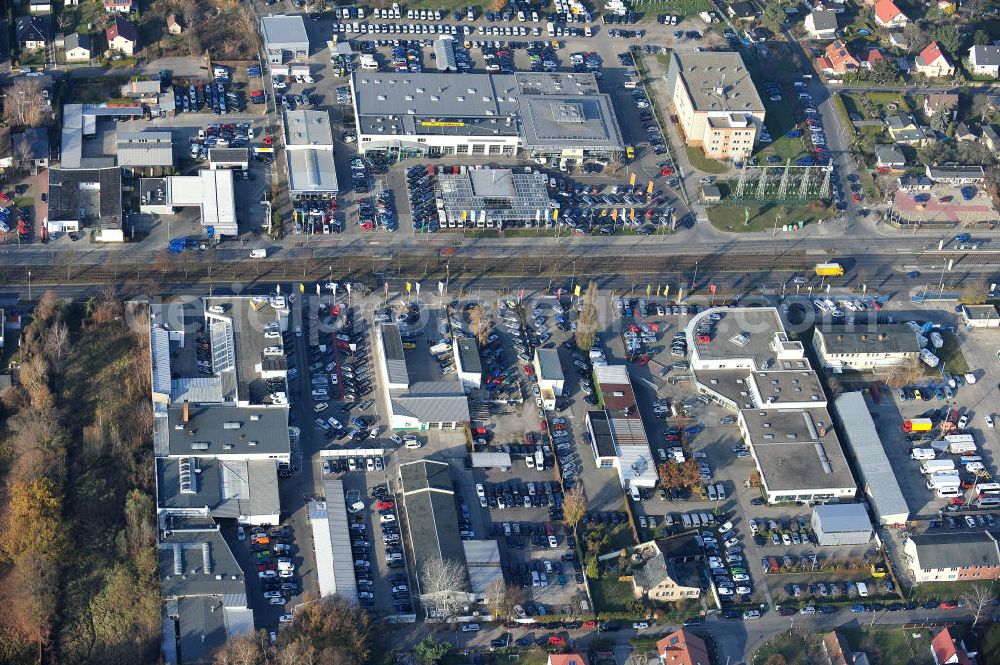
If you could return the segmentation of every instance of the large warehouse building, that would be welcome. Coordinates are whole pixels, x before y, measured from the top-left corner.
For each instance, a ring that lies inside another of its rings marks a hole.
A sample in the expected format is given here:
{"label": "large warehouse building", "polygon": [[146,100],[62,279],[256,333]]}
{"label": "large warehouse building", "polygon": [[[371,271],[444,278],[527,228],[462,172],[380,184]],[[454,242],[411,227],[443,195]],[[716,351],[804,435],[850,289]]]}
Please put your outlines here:
{"label": "large warehouse building", "polygon": [[858,391],[841,394],[835,399],[834,406],[850,453],[854,459],[864,492],[880,525],[887,526],[905,524],[909,518],[909,510],[895,473],[887,456],[862,392]]}
{"label": "large warehouse building", "polygon": [[140,180],[140,212],[166,215],[175,214],[178,207],[198,207],[200,212],[200,224],[211,237],[238,235],[233,172],[228,169],[203,169],[190,176],[170,176],[163,178],[144,178]]}
{"label": "large warehouse building", "polygon": [[442,206],[438,213],[442,228],[502,228],[543,225],[550,219],[550,201],[547,188],[548,177],[541,173],[519,173],[509,169],[466,169],[456,174],[443,174],[438,176]]}
{"label": "large warehouse building", "polygon": [[521,150],[531,155],[573,159],[595,156],[609,156],[626,148],[609,96],[599,92],[596,79],[592,73],[517,73],[506,75],[361,71],[353,73],[351,83],[359,152],[379,151],[401,156],[436,155],[512,155]]}
{"label": "large warehouse building", "polygon": [[[768,503],[846,501],[855,499],[857,487],[833,424],[822,385],[810,365],[801,342],[789,339],[777,310],[773,308],[711,308],[692,318],[685,331],[697,390],[736,414],[739,429],[757,467]],[[711,330],[708,341],[697,341],[702,335],[696,331],[704,324]]]}

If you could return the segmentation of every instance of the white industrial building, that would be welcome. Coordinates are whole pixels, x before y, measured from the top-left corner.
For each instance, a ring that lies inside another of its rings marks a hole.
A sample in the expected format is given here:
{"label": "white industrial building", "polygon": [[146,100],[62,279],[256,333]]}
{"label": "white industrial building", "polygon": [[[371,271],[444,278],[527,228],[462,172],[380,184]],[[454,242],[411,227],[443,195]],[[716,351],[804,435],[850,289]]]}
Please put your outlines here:
{"label": "white industrial building", "polygon": [[327,479],[323,482],[325,500],[314,500],[309,503],[308,508],[316,557],[316,567],[320,596],[324,597],[337,594],[356,602],[358,598],[353,563],[354,559],[350,545],[351,539],[343,483],[338,479]]}
{"label": "white industrial building", "polygon": [[862,392],[856,391],[841,394],[834,400],[834,407],[842,428],[849,453],[854,458],[855,466],[859,473],[861,486],[880,525],[886,526],[903,525],[909,520],[909,510],[896,476],[897,471],[891,464],[882,443]]}
{"label": "white industrial building", "polygon": [[467,392],[481,387],[483,370],[478,344],[476,338],[454,336],[453,341],[453,351],[456,364],[456,371],[463,388]]}
{"label": "white industrial building", "polygon": [[290,194],[293,200],[316,198],[336,198],[339,189],[334,159],[332,130],[328,112],[308,110],[285,111],[285,138],[286,160]]}
{"label": "white industrial building", "polygon": [[522,72],[511,74],[428,73],[355,71],[351,83],[359,152],[379,151],[401,156],[434,155],[513,155],[521,149],[532,155],[576,159],[598,155],[606,157],[626,149],[609,96],[600,92],[593,73],[544,73]]}
{"label": "white industrial building", "polygon": [[[857,487],[828,411],[825,393],[817,375],[810,365],[801,342],[789,339],[776,308],[710,308],[693,317],[685,330],[697,390],[736,414],[738,427],[758,469],[768,503],[846,501],[855,499]],[[698,342],[698,327],[706,323],[712,331],[707,342]]]}
{"label": "white industrial building", "polygon": [[261,18],[261,31],[269,64],[280,65],[291,60],[308,58],[309,52],[309,40],[302,14],[284,15],[266,16]]}
{"label": "white industrial building", "polygon": [[902,324],[892,324],[870,325],[819,325],[815,327],[813,335],[813,346],[822,365],[835,370],[847,369],[860,370],[871,370],[903,364],[915,360],[918,356],[920,349],[915,333],[908,327]]}
{"label": "white industrial building", "polygon": [[626,365],[595,366],[596,388],[601,393],[604,406],[603,410],[591,410],[587,412],[586,425],[591,441],[595,462],[599,468],[611,468],[617,471],[623,488],[628,489],[632,487],[651,488],[657,483],[658,477],[649,442],[636,402]]}
{"label": "white industrial building", "polygon": [[565,380],[561,363],[557,349],[542,348],[538,347],[535,351],[535,356],[533,360],[533,365],[540,390],[551,390],[555,397],[563,396]]}
{"label": "white industrial building", "polygon": [[865,506],[861,503],[841,503],[815,506],[811,517],[811,524],[816,536],[819,546],[862,545],[869,543],[873,536],[873,528]]}
{"label": "white industrial building", "polygon": [[438,368],[429,366],[429,371],[418,373],[419,367],[415,367],[414,378],[411,378],[399,328],[396,324],[384,324],[376,327],[375,362],[379,378],[378,387],[390,409],[390,428],[395,429],[455,429],[470,421],[468,402],[461,382],[453,378],[445,378],[428,373]]}
{"label": "white industrial building", "polygon": [[140,180],[140,212],[164,215],[176,214],[176,209],[184,207],[199,207],[201,225],[211,237],[238,235],[238,223],[235,213],[235,201],[233,171],[226,169],[205,169],[192,176],[170,176],[163,178],[144,178]]}

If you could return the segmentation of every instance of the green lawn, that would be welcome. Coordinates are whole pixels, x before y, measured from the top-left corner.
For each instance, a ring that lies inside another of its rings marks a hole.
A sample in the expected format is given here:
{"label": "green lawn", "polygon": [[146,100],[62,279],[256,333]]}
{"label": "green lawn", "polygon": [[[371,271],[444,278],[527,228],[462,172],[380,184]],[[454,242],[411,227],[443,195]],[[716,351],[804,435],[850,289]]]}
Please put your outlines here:
{"label": "green lawn", "polygon": [[[899,111],[910,112],[912,108],[903,94],[892,92],[867,92],[865,93],[841,93],[840,97],[849,113],[857,114],[863,118],[872,119],[870,114],[865,111],[865,106],[861,99],[866,97],[875,111],[877,117],[891,114]],[[889,108],[894,103],[895,109]]]}
{"label": "green lawn", "polygon": [[611,573],[594,580],[589,580],[590,589],[593,599],[595,612],[625,612],[629,610],[629,605],[634,599],[632,592],[631,585],[625,582],[619,582],[616,574]]}
{"label": "green lawn", "polygon": [[[956,338],[953,334],[947,333],[942,333],[942,338],[944,343],[941,349],[932,351],[940,358],[945,370],[952,374],[964,375],[970,370]],[[934,373],[938,372],[938,368],[934,368]]]}
{"label": "green lawn", "polygon": [[463,665],[475,662],[484,665],[503,665],[508,663],[519,665],[545,665],[548,660],[548,653],[540,648],[525,649],[509,648],[491,652],[479,653],[466,655],[461,653],[449,653],[440,661],[442,665]]}
{"label": "green lawn", "polygon": [[807,224],[832,217],[836,211],[826,207],[777,206],[767,205],[768,206],[749,207],[749,226],[745,222],[746,213],[744,206],[710,206],[707,210],[710,221],[718,230],[734,232],[751,232],[771,230],[778,224],[778,233],[782,233],[780,226],[796,222]]}
{"label": "green lawn", "polygon": [[698,170],[706,173],[715,174],[719,174],[727,172],[729,167],[721,162],[706,158],[702,150],[699,148],[688,146],[686,149],[688,157],[693,167]]}
{"label": "green lawn", "polygon": [[[796,632],[785,632],[771,638],[756,651],[751,659],[751,665],[762,665],[774,656],[779,656],[784,659],[780,661],[788,665],[812,665],[820,656],[820,635],[803,635]],[[775,662],[777,658],[770,661]]]}
{"label": "green lawn", "polygon": [[[971,588],[983,583],[984,582],[941,582],[929,583],[913,586],[908,595],[908,599],[918,603],[929,599],[942,600],[957,600]],[[994,590],[1000,588],[994,584]]]}
{"label": "green lawn", "polygon": [[766,157],[773,154],[781,157],[783,163],[787,160],[794,160],[807,153],[802,138],[784,138],[786,133],[796,128],[796,124],[792,113],[784,101],[772,102],[768,101],[766,105],[766,124],[771,135],[774,140],[770,145],[760,150],[758,154],[761,163],[765,163]]}
{"label": "green lawn", "polygon": [[650,0],[652,1],[641,4],[635,6],[637,11],[644,11],[648,9],[662,10],[667,13],[687,16],[697,14],[704,11],[713,11],[717,8],[708,0]]}
{"label": "green lawn", "polygon": [[866,628],[860,629],[843,629],[839,631],[845,636],[852,649],[865,651],[873,662],[882,665],[931,665],[933,661],[928,645],[937,629]]}

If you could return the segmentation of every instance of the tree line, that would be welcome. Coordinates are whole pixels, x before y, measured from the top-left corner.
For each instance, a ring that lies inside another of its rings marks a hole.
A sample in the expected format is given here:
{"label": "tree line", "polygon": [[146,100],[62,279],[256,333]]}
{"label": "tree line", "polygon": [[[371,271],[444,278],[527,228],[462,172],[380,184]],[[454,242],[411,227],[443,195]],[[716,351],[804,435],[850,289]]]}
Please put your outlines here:
{"label": "tree line", "polygon": [[6,610],[0,617],[0,663],[148,663],[157,661],[159,648],[159,609],[152,469],[152,415],[149,400],[148,341],[146,331],[133,332],[126,323],[124,304],[105,298],[82,304],[64,303],[48,292],[39,302],[21,333],[19,348],[12,364],[12,386],[0,394],[0,597]]}

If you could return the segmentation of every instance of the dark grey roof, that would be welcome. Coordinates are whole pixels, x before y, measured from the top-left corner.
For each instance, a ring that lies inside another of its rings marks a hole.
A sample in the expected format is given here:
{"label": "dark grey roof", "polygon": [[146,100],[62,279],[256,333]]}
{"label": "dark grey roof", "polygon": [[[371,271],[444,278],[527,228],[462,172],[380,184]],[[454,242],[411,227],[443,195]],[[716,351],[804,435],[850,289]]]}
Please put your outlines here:
{"label": "dark grey roof", "polygon": [[984,180],[985,175],[983,167],[978,165],[959,165],[955,166],[945,165],[926,166],[926,175],[933,180],[967,179],[980,180]]}
{"label": "dark grey roof", "polygon": [[756,17],[759,12],[752,3],[740,0],[729,5],[729,9],[732,16],[742,19]]}
{"label": "dark grey roof", "polygon": [[[121,168],[116,167],[97,169],[49,169],[48,218],[52,221],[80,221],[82,208],[85,212],[85,222],[98,224],[103,229],[122,228],[122,218]],[[93,188],[85,189],[86,195],[81,195],[81,184],[99,184],[97,195],[98,199],[96,209],[92,206]]]}
{"label": "dark grey roof", "polygon": [[436,395],[432,394],[392,394],[391,399],[393,413],[414,418],[423,423],[436,423],[469,422],[470,418],[467,399],[459,387],[459,394]]}
{"label": "dark grey roof", "polygon": [[836,12],[832,10],[817,10],[812,12],[814,31],[835,30],[838,26],[837,21]]}
{"label": "dark grey roof", "polygon": [[64,45],[66,52],[78,48],[83,48],[89,51],[92,49],[92,43],[89,35],[80,33],[73,33],[65,37]]}
{"label": "dark grey roof", "polygon": [[992,45],[976,45],[970,48],[970,57],[974,57],[977,65],[984,66],[995,66],[1000,65],[1000,46]]}
{"label": "dark grey roof", "polygon": [[961,531],[942,534],[923,533],[909,537],[916,546],[921,568],[925,570],[961,567],[994,566],[1000,565],[1000,554],[996,540],[990,533],[981,531]]}
{"label": "dark grey roof", "polygon": [[591,431],[598,456],[603,457],[613,457],[617,455],[617,450],[612,432],[611,425],[608,419],[606,411],[600,410],[592,410],[587,412],[587,417],[589,421]]}
{"label": "dark grey roof", "polygon": [[400,472],[401,482],[404,494],[429,489],[442,492],[453,493],[454,489],[449,470],[448,464],[429,460],[420,460],[416,461],[400,464]]}
{"label": "dark grey roof", "polygon": [[147,131],[145,132],[118,132],[116,139],[116,149],[118,164],[122,166],[142,167],[153,166],[173,166],[172,136],[170,131]]}
{"label": "dark grey roof", "polygon": [[903,152],[897,144],[880,144],[875,146],[875,151],[879,161],[884,164],[905,164],[905,158]]}
{"label": "dark grey roof", "polygon": [[32,159],[48,159],[50,154],[48,134],[45,128],[40,127],[38,128],[27,128],[12,135],[13,148],[16,155],[19,145],[26,142],[29,148]]}
{"label": "dark grey roof", "polygon": [[230,404],[190,405],[190,421],[185,425],[182,418],[183,404],[172,404],[168,411],[169,435],[169,450],[171,456],[235,456],[288,455],[290,447],[288,429],[288,409],[280,406],[255,406],[239,407]]}
{"label": "dark grey roof", "polygon": [[872,530],[871,522],[864,504],[858,503],[834,504],[818,505],[814,507],[814,512],[822,527],[823,533],[848,533]]}
{"label": "dark grey roof", "polygon": [[636,584],[648,590],[669,578],[681,586],[699,588],[699,570],[703,565],[698,563],[704,559],[704,552],[692,535],[684,535],[677,537],[655,540],[656,553],[633,570]]}
{"label": "dark grey roof", "polygon": [[557,349],[553,349],[537,348],[535,352],[538,361],[539,371],[539,379],[554,381],[559,381],[564,380],[563,370]]}
{"label": "dark grey roof", "polygon": [[[726,51],[704,52],[673,52],[670,69],[674,76],[679,75],[691,100],[694,110],[711,112],[726,111],[734,112],[743,111],[764,111],[764,106],[740,54],[736,52]],[[716,92],[720,87],[724,89],[724,94],[720,95]]]}
{"label": "dark grey roof", "polygon": [[[448,464],[420,462],[401,465],[404,489],[403,501],[414,559],[418,562],[418,572],[420,563],[437,559],[459,562],[465,570],[465,555],[460,537],[454,496],[452,491],[443,492],[425,487],[407,491],[408,483],[441,485],[443,481],[441,474],[448,474]],[[435,478],[421,481],[419,475],[425,471],[431,472]],[[467,589],[467,580],[462,584]],[[450,476],[446,482],[451,485]]]}
{"label": "dark grey roof", "polygon": [[847,354],[890,353],[918,353],[920,348],[913,330],[902,324],[884,324],[880,325],[849,326],[845,325],[828,325],[815,328],[815,334],[820,335],[827,353],[836,355]]}
{"label": "dark grey roof", "polygon": [[[165,599],[194,596],[228,596],[232,598],[230,606],[240,606],[238,595],[244,595],[242,606],[246,607],[245,592],[245,576],[216,524],[210,519],[181,521],[178,528],[168,528],[161,537],[158,548],[159,575],[162,595]],[[204,566],[206,551],[209,558],[209,567]]]}
{"label": "dark grey roof", "polygon": [[246,148],[209,148],[209,161],[216,163],[248,162],[249,158],[249,150]]}
{"label": "dark grey roof", "polygon": [[409,384],[409,380],[399,327],[394,324],[385,324],[380,327],[381,346],[389,382],[393,384]]}
{"label": "dark grey roof", "polygon": [[49,42],[49,37],[51,24],[50,15],[42,15],[38,16],[20,16],[15,18],[15,29],[17,40],[19,44],[29,41],[40,41]]}
{"label": "dark grey roof", "polygon": [[963,305],[963,313],[968,320],[993,320],[998,318],[998,313],[995,305],[988,304],[982,305]]}
{"label": "dark grey roof", "polygon": [[481,359],[476,339],[463,337],[456,340],[455,345],[458,351],[458,361],[462,372],[482,374],[482,366]]}
{"label": "dark grey roof", "polygon": [[179,599],[177,607],[179,630],[179,660],[184,665],[212,663],[216,652],[223,647],[227,639],[227,630],[225,622],[225,612],[219,607],[220,603],[218,599],[210,596],[201,596]]}
{"label": "dark grey roof", "polygon": [[210,458],[176,458],[158,458],[156,463],[158,480],[157,485],[159,507],[166,509],[197,509],[208,508],[213,516],[219,518],[233,518],[275,515],[280,513],[276,462],[272,460],[218,460]]}

